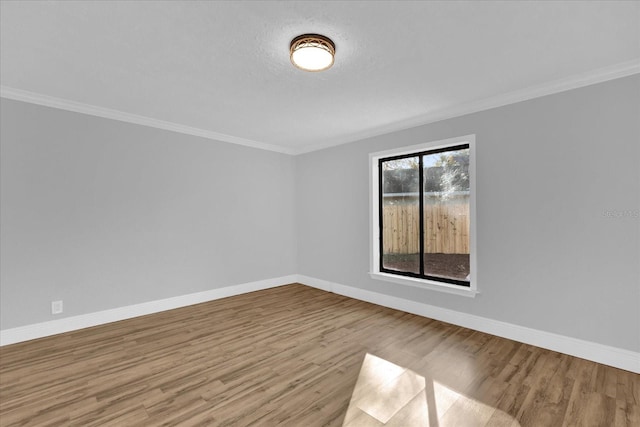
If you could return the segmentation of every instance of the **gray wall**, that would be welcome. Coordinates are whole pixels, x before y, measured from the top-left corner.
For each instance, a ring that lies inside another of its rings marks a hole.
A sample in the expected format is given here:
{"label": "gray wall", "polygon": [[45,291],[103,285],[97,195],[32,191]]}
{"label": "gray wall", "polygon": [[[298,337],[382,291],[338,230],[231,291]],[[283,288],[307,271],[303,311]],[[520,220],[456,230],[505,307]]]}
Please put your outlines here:
{"label": "gray wall", "polygon": [[[640,220],[632,214],[640,209],[640,75],[608,82],[295,157],[3,99],[0,108],[0,242],[0,325],[2,329],[296,273],[485,317],[640,352]],[[481,294],[474,299],[376,281],[369,278],[369,152],[469,134],[477,134],[478,283]],[[61,316],[50,316],[50,301],[63,298],[66,312]]]}
{"label": "gray wall", "polygon": [[[635,351],[640,351],[640,219],[636,216],[640,208],[640,75],[629,77],[557,94],[302,155],[296,158],[296,190],[298,255],[298,273],[309,276],[515,324]],[[477,134],[477,212],[478,286],[482,293],[474,299],[377,281],[369,278],[369,186],[368,153],[467,134]]]}
{"label": "gray wall", "polygon": [[[3,99],[0,108],[1,205],[0,292],[2,329],[87,313],[295,273],[294,202],[294,157],[110,120]],[[54,317],[50,313],[50,301],[64,299],[65,313]]]}

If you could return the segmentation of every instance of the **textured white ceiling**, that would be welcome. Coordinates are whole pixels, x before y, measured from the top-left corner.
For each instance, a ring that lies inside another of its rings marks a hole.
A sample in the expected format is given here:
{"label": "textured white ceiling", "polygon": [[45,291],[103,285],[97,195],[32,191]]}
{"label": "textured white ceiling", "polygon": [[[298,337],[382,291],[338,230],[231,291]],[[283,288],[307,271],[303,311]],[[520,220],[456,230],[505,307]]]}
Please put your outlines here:
{"label": "textured white ceiling", "polygon": [[[629,73],[640,71],[640,2],[585,1],[551,2],[387,2],[379,1],[359,2],[315,1],[311,2],[103,1],[1,1],[1,82],[5,96],[23,91],[174,124],[227,141],[252,144],[291,153],[302,152],[413,125],[499,97],[504,100],[524,90],[604,69]],[[296,69],[289,63],[288,48],[291,38],[306,32],[321,33],[333,39],[337,50],[335,67],[323,73],[307,73]]]}

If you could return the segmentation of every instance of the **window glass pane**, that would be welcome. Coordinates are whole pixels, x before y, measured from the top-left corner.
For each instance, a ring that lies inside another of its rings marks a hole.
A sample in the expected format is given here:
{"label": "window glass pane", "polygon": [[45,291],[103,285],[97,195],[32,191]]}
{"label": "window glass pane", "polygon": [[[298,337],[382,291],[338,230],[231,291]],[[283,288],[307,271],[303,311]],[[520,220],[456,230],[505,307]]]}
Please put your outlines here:
{"label": "window glass pane", "polygon": [[382,225],[381,236],[382,268],[392,270],[420,274],[419,213],[419,156],[394,160],[382,161]]}
{"label": "window glass pane", "polygon": [[470,221],[469,148],[463,148],[450,151],[423,155],[424,182],[424,275],[451,279],[469,281],[470,265],[470,242],[469,235]]}

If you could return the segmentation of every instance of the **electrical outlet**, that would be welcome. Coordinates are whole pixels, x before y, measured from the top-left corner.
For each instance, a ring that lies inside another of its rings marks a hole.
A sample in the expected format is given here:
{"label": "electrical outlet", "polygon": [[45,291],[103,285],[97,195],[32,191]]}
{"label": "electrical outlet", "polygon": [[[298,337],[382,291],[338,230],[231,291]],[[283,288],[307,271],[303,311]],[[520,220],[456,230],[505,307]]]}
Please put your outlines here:
{"label": "electrical outlet", "polygon": [[52,301],[51,306],[51,310],[52,314],[59,314],[63,312],[63,301],[61,300],[57,301]]}

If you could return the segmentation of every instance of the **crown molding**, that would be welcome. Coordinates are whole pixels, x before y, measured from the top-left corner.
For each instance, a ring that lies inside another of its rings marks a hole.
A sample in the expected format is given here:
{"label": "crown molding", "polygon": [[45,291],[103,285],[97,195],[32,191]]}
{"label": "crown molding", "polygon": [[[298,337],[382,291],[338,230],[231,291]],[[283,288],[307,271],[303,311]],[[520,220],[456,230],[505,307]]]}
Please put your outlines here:
{"label": "crown molding", "polygon": [[197,128],[152,118],[128,113],[121,111],[78,102],[23,90],[5,86],[0,86],[0,97],[84,114],[125,122],[161,129],[194,136],[206,138],[212,140],[240,145],[287,154],[292,154],[292,150],[286,147],[261,142]]}
{"label": "crown molding", "polygon": [[420,126],[512,104],[587,86],[629,76],[640,73],[640,58],[627,62],[621,63],[537,85],[472,102],[458,105],[450,108],[437,110],[427,114],[360,132],[341,137],[335,138],[293,150],[294,155],[302,154],[382,135],[409,129]]}
{"label": "crown molding", "polygon": [[428,114],[355,133],[310,144],[300,148],[270,144],[170,122],[87,104],[0,85],[0,97],[55,108],[156,128],[209,139],[292,155],[297,155],[311,152],[368,138],[379,136],[465,115],[508,105],[540,97],[612,80],[640,73],[640,58],[579,74],[472,102],[434,111]]}

